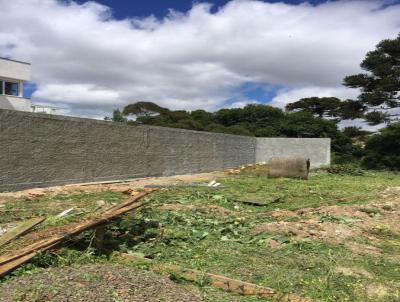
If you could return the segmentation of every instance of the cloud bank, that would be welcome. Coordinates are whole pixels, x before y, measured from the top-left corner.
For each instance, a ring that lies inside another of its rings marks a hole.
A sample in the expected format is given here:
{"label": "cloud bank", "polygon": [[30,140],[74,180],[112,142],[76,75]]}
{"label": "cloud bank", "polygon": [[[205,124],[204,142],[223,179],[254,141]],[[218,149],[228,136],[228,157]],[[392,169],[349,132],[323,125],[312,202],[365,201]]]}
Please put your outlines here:
{"label": "cloud bank", "polygon": [[[231,106],[226,102],[239,94],[237,89],[245,83],[280,87],[272,101],[273,105],[282,106],[301,97],[316,95],[323,96],[353,97],[356,93],[352,90],[341,87],[342,77],[359,71],[359,64],[368,50],[372,50],[379,41],[385,38],[394,38],[400,30],[400,5],[383,6],[384,1],[336,1],[313,6],[309,4],[294,5],[245,0],[234,0],[211,14],[209,4],[195,4],[191,10],[185,13],[173,11],[163,19],[152,17],[115,20],[109,8],[92,1],[82,4],[52,0],[0,0],[2,11],[0,22],[0,56],[9,56],[31,62],[33,67],[33,78],[38,90],[32,95],[35,101],[66,108],[74,115],[103,116],[113,109],[139,100],[156,102],[160,105],[175,109],[198,109],[214,110],[224,106]],[[242,104],[245,97],[239,97],[230,103]],[[249,102],[270,100],[250,100]]]}

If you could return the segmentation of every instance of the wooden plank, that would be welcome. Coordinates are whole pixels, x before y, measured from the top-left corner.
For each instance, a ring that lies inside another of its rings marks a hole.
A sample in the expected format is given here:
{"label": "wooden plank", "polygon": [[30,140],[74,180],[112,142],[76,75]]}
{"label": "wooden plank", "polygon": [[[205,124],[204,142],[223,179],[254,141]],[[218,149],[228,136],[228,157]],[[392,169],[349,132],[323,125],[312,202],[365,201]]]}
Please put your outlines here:
{"label": "wooden plank", "polygon": [[3,276],[17,268],[31,259],[38,254],[36,253],[38,252],[31,252],[19,258],[13,260],[5,264],[0,266],[0,277]]}
{"label": "wooden plank", "polygon": [[147,189],[143,192],[138,194],[133,195],[133,198],[128,200],[128,201],[118,204],[115,205],[107,209],[105,213],[113,212],[114,211],[123,208],[132,204],[140,199],[142,197],[138,198],[135,198],[144,194],[146,195],[152,192],[158,190],[156,189]]}
{"label": "wooden plank", "polygon": [[[72,225],[70,230],[61,234],[54,235],[51,237],[34,243],[20,250],[16,253],[7,255],[0,257],[0,272],[9,272],[12,268],[14,263],[18,266],[32,258],[24,256],[30,255],[34,252],[41,252],[46,250],[59,244],[73,236],[78,234],[84,231],[98,226],[107,223],[112,219],[129,211],[144,206],[144,204],[137,201],[151,192],[144,192],[132,198],[129,202],[124,203],[124,207],[114,211],[104,213],[102,216],[80,223]],[[22,259],[18,260],[20,258],[24,258]]]}
{"label": "wooden plank", "polygon": [[238,293],[242,295],[251,295],[265,297],[272,297],[276,295],[276,291],[270,288],[265,287],[250,283],[220,275],[213,274],[209,273],[203,273],[199,271],[194,270],[190,270],[174,265],[167,264],[163,264],[155,267],[154,271],[171,271],[178,274],[188,281],[201,282],[205,278],[209,280],[211,286]]}
{"label": "wooden plank", "polygon": [[[205,278],[209,280],[211,286],[243,295],[259,296],[260,297],[272,298],[279,301],[286,302],[310,302],[309,298],[305,298],[292,294],[279,293],[271,288],[258,285],[240,280],[234,279],[221,275],[200,272],[200,271],[184,268],[177,265],[161,263],[162,264],[154,264],[149,268],[155,272],[171,272],[179,274],[184,280],[195,282],[202,282]],[[152,259],[142,258],[131,254],[123,253],[114,253],[114,256],[129,260],[139,260],[151,263]]]}
{"label": "wooden plank", "polygon": [[2,246],[7,243],[28,231],[45,220],[45,218],[41,217],[37,217],[39,218],[33,218],[22,222],[14,228],[8,231],[0,237],[0,246]]}
{"label": "wooden plank", "polygon": [[[40,253],[38,251],[34,251],[24,256],[13,260],[5,264],[0,266],[0,277],[3,276],[19,267],[30,260],[34,257]],[[56,245],[52,245],[54,246],[49,246],[48,249],[49,249]]]}

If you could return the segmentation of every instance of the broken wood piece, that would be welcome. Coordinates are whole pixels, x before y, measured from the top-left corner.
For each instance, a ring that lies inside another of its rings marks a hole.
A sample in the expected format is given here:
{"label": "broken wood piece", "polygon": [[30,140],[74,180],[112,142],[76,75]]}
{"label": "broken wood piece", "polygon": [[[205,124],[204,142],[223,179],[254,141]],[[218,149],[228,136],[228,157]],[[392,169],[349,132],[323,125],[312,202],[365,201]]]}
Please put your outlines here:
{"label": "broken wood piece", "polygon": [[28,246],[20,250],[16,254],[8,255],[0,257],[0,266],[15,259],[23,256],[29,253],[34,250],[38,250],[45,249],[49,246],[59,242],[63,241],[88,229],[90,229],[107,222],[113,218],[133,209],[143,206],[145,204],[139,203],[134,203],[136,204],[109,213],[99,218],[94,219],[83,223],[79,223],[71,225],[72,229],[62,234],[58,234],[46,239],[39,241]]}
{"label": "broken wood piece", "polygon": [[127,195],[134,196],[140,193],[140,192],[131,188],[129,188],[121,192],[124,194]]}
{"label": "broken wood piece", "polygon": [[192,183],[188,184],[184,184],[166,185],[145,185],[144,188],[147,189],[154,189],[173,188],[186,188],[199,187],[212,189],[216,189],[225,188],[220,183],[216,183],[219,185],[215,186],[210,186],[206,184],[202,183]]}
{"label": "broken wood piece", "polygon": [[[0,277],[3,276],[19,267],[33,258],[40,253],[38,251],[34,251],[24,256],[13,260],[5,264],[0,266]],[[49,249],[56,245],[52,245],[54,246],[49,246],[49,248],[47,249]]]}
{"label": "broken wood piece", "polygon": [[[202,282],[206,278],[210,281],[210,285],[214,287],[241,294],[242,295],[249,295],[272,298],[279,300],[277,301],[292,302],[308,302],[311,300],[291,294],[287,294],[277,293],[274,289],[239,280],[220,275],[208,273],[204,273],[199,271],[185,268],[177,265],[161,263],[162,264],[153,264],[149,269],[155,272],[170,272],[179,274],[185,280],[193,282]],[[119,253],[114,253],[114,256],[129,260],[141,260],[149,263],[153,263],[151,259],[140,257],[130,254],[117,252]]]}
{"label": "broken wood piece", "polygon": [[67,231],[59,234],[54,235],[49,238],[41,240],[21,249],[16,253],[3,256],[0,257],[0,276],[8,272],[17,267],[9,264],[10,263],[16,263],[18,266],[22,264],[16,259],[22,258],[26,261],[20,260],[24,263],[32,258],[24,257],[31,254],[34,252],[41,252],[46,250],[59,244],[73,236],[79,234],[84,231],[101,225],[107,223],[112,219],[129,211],[144,206],[144,203],[138,202],[136,201],[150,193],[148,192],[144,192],[124,203],[124,207],[116,210],[104,212],[102,216],[80,223],[70,224],[71,228]]}
{"label": "broken wood piece", "polygon": [[102,225],[96,228],[94,237],[93,242],[93,246],[98,250],[102,250],[103,248],[104,242],[104,238],[106,231],[106,226],[104,225]]}
{"label": "broken wood piece", "polygon": [[74,210],[74,207],[67,209],[55,216],[57,218],[61,218],[67,215],[72,211]]}
{"label": "broken wood piece", "polygon": [[32,252],[30,253],[25,255],[12,261],[0,266],[0,276],[3,276],[12,271],[31,259],[35,256],[36,256],[37,252]]}
{"label": "broken wood piece", "polygon": [[233,279],[225,276],[208,273],[203,273],[199,271],[195,270],[190,270],[180,267],[176,265],[166,264],[163,264],[156,266],[152,269],[157,272],[166,271],[170,271],[174,273],[178,273],[184,279],[188,281],[201,282],[205,278],[209,279],[211,286],[238,293],[242,295],[252,295],[264,297],[271,297],[276,295],[276,293],[273,289],[257,285],[239,280]]}
{"label": "broken wood piece", "polygon": [[128,201],[117,204],[107,209],[105,212],[106,213],[112,212],[117,210],[131,205],[136,202],[141,198],[146,195],[158,189],[149,189],[145,191],[135,195],[134,196],[133,198],[128,200]]}
{"label": "broken wood piece", "polygon": [[271,200],[261,199],[255,198],[251,199],[247,198],[245,199],[241,199],[235,200],[242,203],[251,205],[256,206],[266,206],[280,201],[280,197],[278,197]]}
{"label": "broken wood piece", "polygon": [[41,217],[37,218],[33,218],[22,222],[14,228],[10,230],[9,230],[2,235],[0,237],[0,246],[2,246],[12,240],[20,236],[26,232],[39,224],[45,220],[45,218]]}
{"label": "broken wood piece", "polygon": [[245,199],[241,200],[236,200],[239,202],[250,205],[257,206],[265,206],[269,204],[269,203],[264,200],[250,199]]}

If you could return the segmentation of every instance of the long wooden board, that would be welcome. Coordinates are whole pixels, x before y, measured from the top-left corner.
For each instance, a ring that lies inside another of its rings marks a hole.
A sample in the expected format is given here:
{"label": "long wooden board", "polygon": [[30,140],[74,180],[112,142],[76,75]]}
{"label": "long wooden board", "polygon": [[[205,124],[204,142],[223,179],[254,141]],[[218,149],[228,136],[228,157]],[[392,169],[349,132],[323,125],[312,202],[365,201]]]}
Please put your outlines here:
{"label": "long wooden board", "polygon": [[151,192],[143,192],[123,204],[123,207],[117,210],[105,212],[102,216],[80,223],[75,224],[71,226],[71,229],[63,233],[54,235],[49,238],[36,242],[20,250],[16,253],[7,255],[0,257],[0,277],[34,257],[39,252],[45,251],[70,238],[84,231],[106,223],[112,219],[127,212],[144,206],[145,204],[137,201]]}
{"label": "long wooden board", "polygon": [[[244,295],[259,296],[259,297],[272,298],[279,301],[286,302],[310,302],[309,298],[300,297],[294,294],[279,293],[275,290],[271,288],[258,285],[240,280],[234,279],[221,275],[206,273],[172,264],[161,263],[161,264],[155,263],[151,265],[150,270],[156,272],[171,272],[176,273],[185,280],[195,282],[201,282],[205,278],[209,280],[211,286]],[[114,253],[114,256],[129,260],[137,260],[152,263],[152,259],[142,258],[131,254],[123,253]]]}
{"label": "long wooden board", "polygon": [[2,246],[26,232],[31,229],[45,220],[45,218],[41,217],[36,217],[38,218],[33,218],[22,222],[19,224],[14,228],[8,231],[0,237],[0,246]]}

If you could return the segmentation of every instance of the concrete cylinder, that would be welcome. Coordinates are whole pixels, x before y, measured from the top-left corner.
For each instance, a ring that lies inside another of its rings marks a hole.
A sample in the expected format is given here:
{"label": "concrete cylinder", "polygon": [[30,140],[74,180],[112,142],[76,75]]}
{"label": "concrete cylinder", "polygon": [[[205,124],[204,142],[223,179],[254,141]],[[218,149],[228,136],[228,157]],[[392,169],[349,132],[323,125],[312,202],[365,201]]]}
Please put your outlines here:
{"label": "concrete cylinder", "polygon": [[304,179],[308,179],[309,172],[310,166],[310,160],[306,158],[296,157],[272,157],[268,163],[268,177],[274,178],[279,177],[295,178]]}

